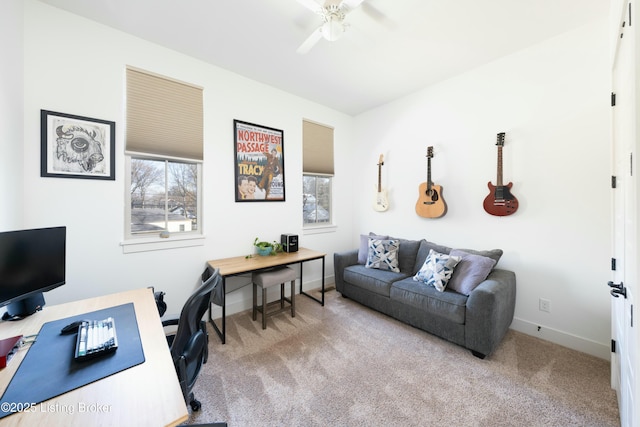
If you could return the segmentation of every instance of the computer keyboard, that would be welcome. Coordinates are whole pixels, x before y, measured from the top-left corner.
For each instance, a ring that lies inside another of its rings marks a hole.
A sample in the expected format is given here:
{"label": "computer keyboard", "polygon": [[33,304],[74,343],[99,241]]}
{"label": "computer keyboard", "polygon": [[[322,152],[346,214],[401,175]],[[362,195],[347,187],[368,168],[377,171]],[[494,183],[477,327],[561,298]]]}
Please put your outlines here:
{"label": "computer keyboard", "polygon": [[82,321],[78,329],[76,346],[75,351],[75,360],[84,360],[113,352],[117,349],[118,345],[114,319],[110,317],[103,320],[95,321]]}

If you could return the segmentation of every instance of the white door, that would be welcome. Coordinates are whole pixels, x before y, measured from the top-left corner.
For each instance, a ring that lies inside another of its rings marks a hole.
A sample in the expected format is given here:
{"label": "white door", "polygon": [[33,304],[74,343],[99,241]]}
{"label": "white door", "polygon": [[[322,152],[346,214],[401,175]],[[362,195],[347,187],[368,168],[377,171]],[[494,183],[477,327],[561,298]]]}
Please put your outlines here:
{"label": "white door", "polygon": [[611,292],[611,316],[612,338],[615,343],[615,350],[612,354],[611,365],[611,376],[612,386],[617,392],[622,427],[640,426],[639,414],[634,405],[634,397],[638,389],[636,376],[638,333],[633,316],[635,292],[638,288],[637,282],[639,275],[637,258],[640,235],[637,228],[639,211],[636,206],[638,199],[638,192],[635,154],[638,146],[637,122],[640,108],[636,108],[636,91],[640,89],[640,75],[636,75],[636,57],[640,58],[640,44],[635,40],[638,36],[633,25],[635,20],[634,11],[630,1],[613,1],[613,15],[621,18],[614,23],[615,48],[613,58],[612,83],[615,96],[615,105],[612,110],[612,173],[616,181],[612,201],[613,235],[612,250],[616,265],[612,272],[612,278],[609,284]]}

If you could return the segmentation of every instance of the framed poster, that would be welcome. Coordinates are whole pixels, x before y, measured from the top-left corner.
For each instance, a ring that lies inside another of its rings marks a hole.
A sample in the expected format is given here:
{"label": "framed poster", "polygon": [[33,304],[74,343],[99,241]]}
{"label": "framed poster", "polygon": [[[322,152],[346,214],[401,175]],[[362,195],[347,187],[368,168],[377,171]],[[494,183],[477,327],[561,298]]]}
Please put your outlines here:
{"label": "framed poster", "polygon": [[236,202],[285,201],[284,155],[283,146],[283,131],[255,124],[234,120],[234,127]]}
{"label": "framed poster", "polygon": [[77,178],[111,180],[115,180],[115,122],[54,112],[41,109],[41,177]]}

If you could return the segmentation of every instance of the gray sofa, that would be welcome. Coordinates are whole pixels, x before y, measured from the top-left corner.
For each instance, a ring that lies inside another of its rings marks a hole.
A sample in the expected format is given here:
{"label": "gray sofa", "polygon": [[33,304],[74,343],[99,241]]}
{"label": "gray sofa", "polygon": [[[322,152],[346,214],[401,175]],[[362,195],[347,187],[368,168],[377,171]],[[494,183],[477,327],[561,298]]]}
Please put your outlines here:
{"label": "gray sofa", "polygon": [[[482,359],[493,352],[500,343],[512,321],[515,307],[516,281],[514,272],[491,267],[487,277],[476,277],[479,284],[466,295],[446,287],[442,292],[422,282],[414,280],[414,275],[420,271],[431,251],[442,254],[461,253],[451,248],[423,240],[397,239],[397,264],[399,271],[389,271],[368,266],[367,254],[370,236],[377,237],[372,234],[361,236],[361,248],[334,254],[334,263],[336,288],[342,295],[394,318],[471,350],[472,354]],[[474,254],[470,257],[486,261],[488,257],[497,263],[502,254],[502,250],[482,251],[463,249],[465,254]],[[462,262],[453,268],[453,278],[467,280],[462,275],[471,274],[469,268],[460,268]],[[385,239],[389,236],[377,236]]]}

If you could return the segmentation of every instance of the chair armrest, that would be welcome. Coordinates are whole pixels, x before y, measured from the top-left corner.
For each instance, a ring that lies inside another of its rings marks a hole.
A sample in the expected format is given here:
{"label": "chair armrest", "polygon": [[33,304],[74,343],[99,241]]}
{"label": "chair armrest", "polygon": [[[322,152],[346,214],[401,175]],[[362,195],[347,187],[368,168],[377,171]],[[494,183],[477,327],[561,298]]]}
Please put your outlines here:
{"label": "chair armrest", "polygon": [[174,326],[178,325],[179,322],[179,318],[177,317],[169,317],[171,318],[162,319],[162,325],[163,327],[170,326]]}
{"label": "chair armrest", "polygon": [[354,249],[346,252],[334,253],[334,278],[337,291],[342,293],[344,286],[344,269],[349,266],[357,264],[358,260],[358,250]]}
{"label": "chair armrest", "polygon": [[472,291],[468,298],[466,306],[465,337],[465,345],[468,349],[486,356],[493,352],[500,343],[513,319],[515,309],[516,287],[516,277],[514,272],[506,270],[494,269],[489,275],[485,281]]}

